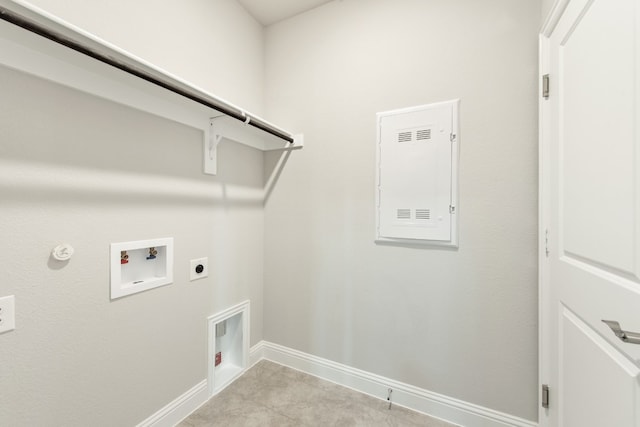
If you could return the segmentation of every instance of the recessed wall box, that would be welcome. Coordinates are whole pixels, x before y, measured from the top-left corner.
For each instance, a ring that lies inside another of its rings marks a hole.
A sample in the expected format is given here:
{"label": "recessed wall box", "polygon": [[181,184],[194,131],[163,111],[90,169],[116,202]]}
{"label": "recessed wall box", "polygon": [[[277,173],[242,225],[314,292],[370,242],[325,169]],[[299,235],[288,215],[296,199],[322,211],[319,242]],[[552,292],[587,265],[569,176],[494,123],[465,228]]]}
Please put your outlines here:
{"label": "recessed wall box", "polygon": [[211,397],[219,392],[241,375],[248,367],[249,348],[250,302],[246,301],[224,311],[209,317],[208,322],[209,349],[208,354],[209,365],[208,378],[209,393]]}
{"label": "recessed wall box", "polygon": [[458,113],[459,99],[439,103],[378,113],[377,168],[376,191],[376,243],[415,244],[458,247],[457,217],[457,181],[459,133],[458,128]]}
{"label": "recessed wall box", "polygon": [[173,238],[156,239],[116,243],[111,243],[111,299],[117,298],[169,284],[173,282]]}

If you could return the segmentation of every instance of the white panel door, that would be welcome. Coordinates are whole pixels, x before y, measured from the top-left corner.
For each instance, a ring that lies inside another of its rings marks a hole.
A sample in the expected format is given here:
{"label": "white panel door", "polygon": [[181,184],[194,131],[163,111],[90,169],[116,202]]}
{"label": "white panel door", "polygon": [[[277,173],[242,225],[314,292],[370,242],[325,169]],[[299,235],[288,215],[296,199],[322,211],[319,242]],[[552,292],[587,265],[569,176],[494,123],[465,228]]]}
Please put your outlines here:
{"label": "white panel door", "polygon": [[542,370],[550,387],[550,408],[541,413],[541,425],[572,427],[640,427],[640,345],[621,341],[602,320],[617,320],[624,330],[640,332],[640,146],[638,142],[640,69],[638,52],[640,0],[570,0],[549,39],[551,92],[545,108],[549,113],[549,152],[549,186],[548,199],[543,201],[549,209],[549,253],[546,266],[550,296],[543,311],[549,315],[549,332],[543,336],[543,351],[550,356]]}

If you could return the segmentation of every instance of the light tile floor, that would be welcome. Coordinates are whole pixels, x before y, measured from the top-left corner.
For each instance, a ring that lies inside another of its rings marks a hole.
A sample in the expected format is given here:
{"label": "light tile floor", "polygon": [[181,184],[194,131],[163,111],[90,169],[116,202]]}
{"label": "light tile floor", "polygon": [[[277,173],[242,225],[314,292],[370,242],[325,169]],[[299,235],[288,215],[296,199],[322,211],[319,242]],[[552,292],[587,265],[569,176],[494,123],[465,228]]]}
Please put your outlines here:
{"label": "light tile floor", "polygon": [[276,427],[299,426],[360,426],[364,427],[393,426],[453,427],[452,424],[397,406],[390,408],[386,401],[377,399],[298,371],[267,361],[261,361],[182,422],[178,427],[222,426],[229,427],[272,426]]}

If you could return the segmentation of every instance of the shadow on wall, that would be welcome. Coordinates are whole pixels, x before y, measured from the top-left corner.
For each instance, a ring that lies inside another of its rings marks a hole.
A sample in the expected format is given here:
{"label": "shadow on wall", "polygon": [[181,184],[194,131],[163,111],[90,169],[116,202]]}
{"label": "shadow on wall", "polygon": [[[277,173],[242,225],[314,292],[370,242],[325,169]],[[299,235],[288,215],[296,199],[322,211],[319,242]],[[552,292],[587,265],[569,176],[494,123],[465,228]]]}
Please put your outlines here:
{"label": "shadow on wall", "polygon": [[292,152],[292,150],[287,150],[285,151],[273,151],[265,153],[264,168],[264,180],[265,184],[264,189],[264,205],[268,202],[271,195],[277,183]]}
{"label": "shadow on wall", "polygon": [[203,175],[202,170],[202,131],[137,110],[9,69],[0,66],[0,88],[5,102],[1,103],[0,152],[0,190],[2,197],[25,203],[37,203],[54,198],[58,202],[83,205],[112,203],[151,204],[181,203],[209,206],[218,205],[261,206],[263,198],[263,172],[254,166],[261,165],[261,152],[239,144],[223,141],[219,147],[219,172],[217,176]]}

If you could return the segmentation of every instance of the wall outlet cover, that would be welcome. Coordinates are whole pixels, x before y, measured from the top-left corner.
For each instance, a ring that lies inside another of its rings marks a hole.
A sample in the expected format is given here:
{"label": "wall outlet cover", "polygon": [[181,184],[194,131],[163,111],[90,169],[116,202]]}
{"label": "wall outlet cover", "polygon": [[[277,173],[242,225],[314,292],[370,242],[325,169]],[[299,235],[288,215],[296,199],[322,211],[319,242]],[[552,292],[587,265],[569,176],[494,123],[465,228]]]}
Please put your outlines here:
{"label": "wall outlet cover", "polygon": [[190,281],[192,281],[203,278],[208,277],[208,258],[203,258],[195,259],[190,261]]}

